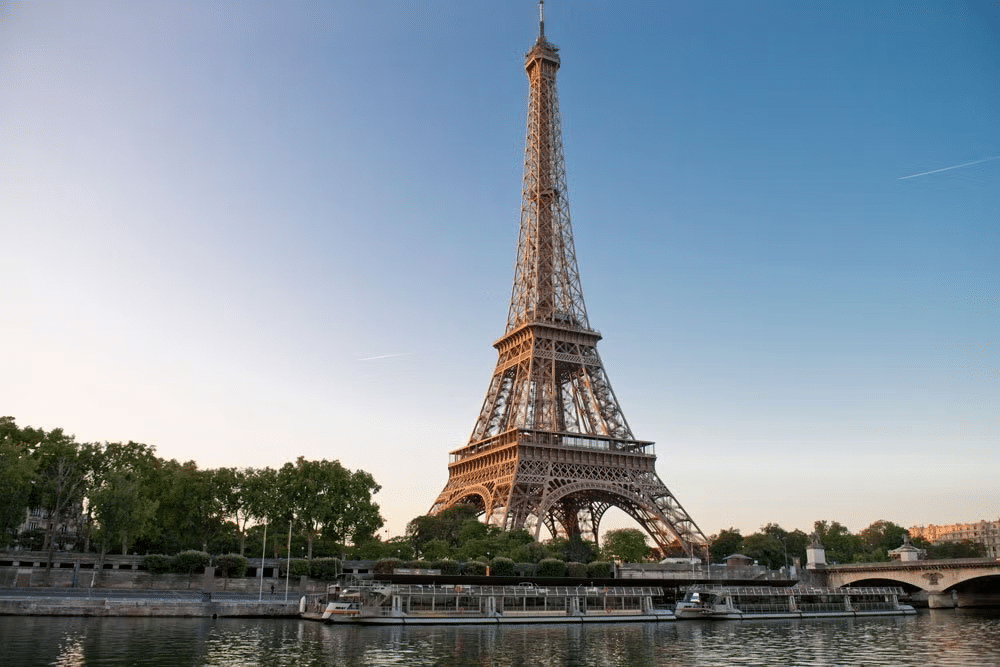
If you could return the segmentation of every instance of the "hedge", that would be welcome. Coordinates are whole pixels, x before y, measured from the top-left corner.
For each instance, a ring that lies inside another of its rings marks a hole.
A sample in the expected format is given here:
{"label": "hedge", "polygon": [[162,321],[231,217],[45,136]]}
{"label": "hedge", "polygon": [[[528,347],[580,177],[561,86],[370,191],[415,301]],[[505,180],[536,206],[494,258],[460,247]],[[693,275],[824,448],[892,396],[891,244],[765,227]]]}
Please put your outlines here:
{"label": "hedge", "polygon": [[514,561],[509,558],[503,557],[496,557],[491,561],[490,568],[490,572],[491,576],[515,576],[516,573]]}
{"label": "hedge", "polygon": [[174,572],[184,574],[191,574],[197,571],[203,571],[208,566],[211,561],[211,556],[206,552],[194,550],[188,550],[178,554],[171,559],[171,568]]}
{"label": "hedge", "polygon": [[216,571],[226,577],[236,578],[245,576],[247,571],[247,559],[237,554],[228,554],[216,557],[215,562]]}
{"label": "hedge", "polygon": [[170,572],[172,568],[172,563],[173,559],[170,556],[158,554],[145,555],[143,561],[143,567],[152,574],[164,574]]}
{"label": "hedge", "polygon": [[538,577],[562,577],[566,576],[566,563],[561,560],[553,558],[547,558],[542,560],[538,563],[537,574]]}

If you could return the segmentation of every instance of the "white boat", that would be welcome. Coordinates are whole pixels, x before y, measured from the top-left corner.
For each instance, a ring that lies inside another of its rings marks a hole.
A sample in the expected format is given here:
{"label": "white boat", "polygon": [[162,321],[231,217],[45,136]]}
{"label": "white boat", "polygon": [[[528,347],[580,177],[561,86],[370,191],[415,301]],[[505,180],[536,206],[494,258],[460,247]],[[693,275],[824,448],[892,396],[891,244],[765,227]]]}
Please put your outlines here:
{"label": "white boat", "polygon": [[894,587],[829,588],[783,587],[693,586],[686,589],[683,599],[676,604],[675,613],[678,619],[771,619],[899,615],[916,614],[915,608],[898,600],[904,593],[902,589]]}
{"label": "white boat", "polygon": [[662,597],[662,589],[643,587],[577,587],[521,585],[517,586],[405,585],[389,583],[347,589],[333,596],[318,620],[328,623],[387,625],[574,623],[673,621],[676,617],[671,609],[654,607],[653,599]]}

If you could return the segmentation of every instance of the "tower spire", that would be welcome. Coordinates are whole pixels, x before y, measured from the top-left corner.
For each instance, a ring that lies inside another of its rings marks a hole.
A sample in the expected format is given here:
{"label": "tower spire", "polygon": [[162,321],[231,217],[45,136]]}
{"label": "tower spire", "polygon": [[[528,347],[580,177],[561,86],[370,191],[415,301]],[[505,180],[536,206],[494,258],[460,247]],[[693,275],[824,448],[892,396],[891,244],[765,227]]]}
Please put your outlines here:
{"label": "tower spire", "polygon": [[692,556],[706,551],[707,540],[656,474],[653,443],[636,439],[620,408],[595,346],[602,335],[590,327],[579,277],[571,229],[556,80],[560,62],[557,48],[544,38],[543,0],[539,0],[539,37],[524,59],[529,95],[517,260],[505,333],[494,344],[499,357],[469,443],[451,453],[448,482],[430,511],[435,514],[458,504],[474,504],[485,516],[486,523],[510,530],[528,529],[537,539],[543,525],[554,536],[578,536],[597,542],[601,518],[610,507],[617,507],[639,522],[664,553],[678,548]]}

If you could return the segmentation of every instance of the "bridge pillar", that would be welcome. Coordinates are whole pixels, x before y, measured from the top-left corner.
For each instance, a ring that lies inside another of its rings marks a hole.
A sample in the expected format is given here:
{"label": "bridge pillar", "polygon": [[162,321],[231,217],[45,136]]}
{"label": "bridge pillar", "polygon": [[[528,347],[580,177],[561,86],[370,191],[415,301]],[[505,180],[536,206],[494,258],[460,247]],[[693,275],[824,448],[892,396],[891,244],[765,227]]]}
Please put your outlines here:
{"label": "bridge pillar", "polygon": [[932,609],[940,609],[955,608],[957,605],[957,595],[955,591],[928,591],[928,607]]}

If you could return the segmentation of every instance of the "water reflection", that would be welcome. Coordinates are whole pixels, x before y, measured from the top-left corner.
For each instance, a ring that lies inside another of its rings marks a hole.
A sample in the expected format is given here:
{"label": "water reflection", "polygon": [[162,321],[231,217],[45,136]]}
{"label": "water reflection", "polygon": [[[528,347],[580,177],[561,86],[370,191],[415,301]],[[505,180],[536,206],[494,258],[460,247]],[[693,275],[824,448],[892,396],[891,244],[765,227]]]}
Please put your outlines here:
{"label": "water reflection", "polygon": [[17,617],[0,617],[0,662],[5,665],[56,665],[63,667],[100,665],[175,666],[179,665],[264,666],[308,665],[452,667],[478,665],[494,667],[599,667],[672,665],[701,667],[787,665],[822,667],[893,664],[908,667],[928,665],[994,666],[1000,663],[1000,611],[947,610],[922,613],[915,617],[781,621],[686,622],[649,624],[399,627],[334,627],[292,620],[248,619],[105,619]]}

